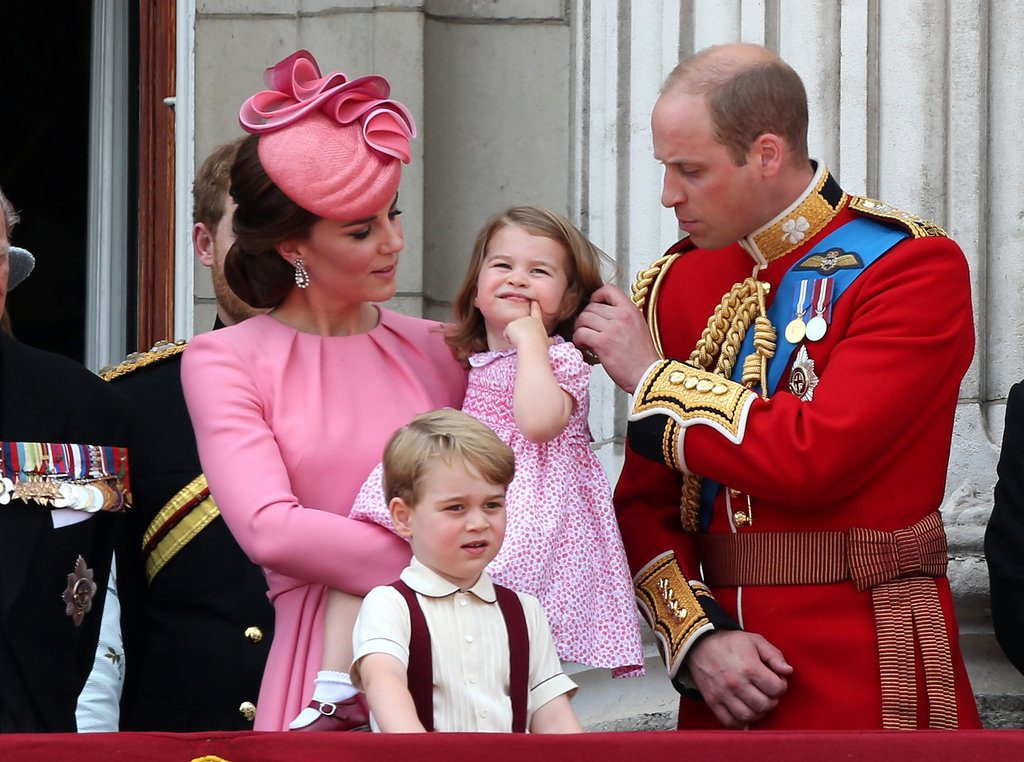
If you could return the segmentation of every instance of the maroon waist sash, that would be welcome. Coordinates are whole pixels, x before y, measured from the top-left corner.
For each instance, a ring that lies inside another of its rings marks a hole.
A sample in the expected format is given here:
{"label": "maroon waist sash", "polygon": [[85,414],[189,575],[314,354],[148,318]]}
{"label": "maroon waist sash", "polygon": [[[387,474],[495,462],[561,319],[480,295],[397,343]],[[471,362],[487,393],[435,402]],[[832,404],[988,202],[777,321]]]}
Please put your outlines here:
{"label": "maroon waist sash", "polygon": [[940,514],[935,511],[911,526],[891,532],[854,528],[846,532],[782,532],[706,535],[698,538],[705,583],[714,586],[807,585],[836,583],[849,579],[858,591],[870,590],[875,619],[880,666],[883,729],[917,728],[917,685],[915,659],[921,658],[929,710],[929,728],[957,728],[957,712],[951,654],[941,604],[933,578],[945,576],[948,561],[946,538]]}

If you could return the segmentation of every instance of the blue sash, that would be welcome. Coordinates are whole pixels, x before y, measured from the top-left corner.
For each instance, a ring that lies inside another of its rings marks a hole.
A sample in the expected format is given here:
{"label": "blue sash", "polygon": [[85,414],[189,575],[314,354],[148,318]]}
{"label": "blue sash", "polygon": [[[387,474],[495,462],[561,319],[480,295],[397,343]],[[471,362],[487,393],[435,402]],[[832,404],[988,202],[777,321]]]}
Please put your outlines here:
{"label": "blue sash", "polygon": [[[767,368],[768,396],[774,394],[798,346],[785,339],[784,330],[792,309],[791,295],[803,279],[831,279],[833,283],[832,303],[833,307],[845,291],[864,271],[898,243],[909,236],[908,232],[890,227],[871,218],[859,217],[834,231],[790,267],[777,287],[774,301],[768,311],[769,318],[778,331],[776,351]],[[798,270],[799,266],[815,256],[820,256],[833,249],[858,255],[862,263],[861,267],[838,269],[826,275],[812,269]],[[713,503],[721,487],[720,483],[704,478],[701,491],[701,531],[706,531],[710,523]],[[752,325],[744,338],[731,378],[738,384],[741,380],[744,360],[753,352],[754,329]]]}

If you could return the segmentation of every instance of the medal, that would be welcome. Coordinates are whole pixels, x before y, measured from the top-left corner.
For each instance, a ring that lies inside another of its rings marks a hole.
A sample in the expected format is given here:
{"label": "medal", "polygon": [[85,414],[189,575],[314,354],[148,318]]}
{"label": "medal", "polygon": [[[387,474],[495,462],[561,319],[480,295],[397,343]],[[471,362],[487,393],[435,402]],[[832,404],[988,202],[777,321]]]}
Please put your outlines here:
{"label": "medal", "polygon": [[794,309],[796,317],[787,324],[784,334],[787,341],[792,344],[798,344],[804,339],[806,332],[806,327],[803,319],[807,306],[806,301],[808,280],[805,279],[801,281],[799,291],[795,293],[796,301]]}
{"label": "medal", "polygon": [[814,295],[811,300],[815,305],[814,310],[815,314],[808,323],[806,329],[806,338],[810,341],[815,342],[821,340],[826,334],[828,327],[828,321],[825,316],[827,312],[830,317],[831,307],[831,297],[834,283],[830,280],[819,280],[814,282]]}
{"label": "medal", "polygon": [[802,318],[798,317],[788,323],[785,329],[785,337],[788,342],[792,344],[798,344],[803,340],[806,334],[806,328]]}
{"label": "medal", "polygon": [[815,372],[814,360],[809,357],[805,346],[801,346],[791,368],[789,383],[789,391],[796,396],[803,402],[810,402],[813,398],[813,392],[820,379]]}
{"label": "medal", "polygon": [[67,586],[62,597],[66,607],[65,614],[71,618],[76,628],[80,626],[85,616],[91,609],[94,596],[97,590],[93,570],[88,567],[83,557],[79,554],[73,572],[67,575]]}
{"label": "medal", "polygon": [[42,506],[95,513],[101,511],[118,512],[130,509],[130,497],[126,483],[128,475],[127,452],[124,448],[76,444],[17,442],[0,442],[0,506],[8,505],[12,500],[30,501]]}
{"label": "medal", "polygon": [[827,324],[822,316],[817,315],[808,322],[806,332],[806,336],[809,341],[815,342],[821,340],[825,335],[827,331]]}

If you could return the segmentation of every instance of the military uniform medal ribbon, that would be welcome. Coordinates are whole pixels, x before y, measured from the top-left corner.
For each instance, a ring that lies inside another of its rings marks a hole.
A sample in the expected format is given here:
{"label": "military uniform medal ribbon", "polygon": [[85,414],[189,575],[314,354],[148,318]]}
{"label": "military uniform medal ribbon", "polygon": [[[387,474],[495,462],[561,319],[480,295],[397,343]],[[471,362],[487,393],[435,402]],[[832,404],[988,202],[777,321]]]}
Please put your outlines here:
{"label": "military uniform medal ribbon", "polygon": [[115,512],[126,510],[130,505],[128,486],[128,453],[127,448],[82,444],[20,442],[1,442],[0,447],[0,505],[6,505],[13,499],[31,502],[51,508],[68,508],[92,513],[100,511]]}

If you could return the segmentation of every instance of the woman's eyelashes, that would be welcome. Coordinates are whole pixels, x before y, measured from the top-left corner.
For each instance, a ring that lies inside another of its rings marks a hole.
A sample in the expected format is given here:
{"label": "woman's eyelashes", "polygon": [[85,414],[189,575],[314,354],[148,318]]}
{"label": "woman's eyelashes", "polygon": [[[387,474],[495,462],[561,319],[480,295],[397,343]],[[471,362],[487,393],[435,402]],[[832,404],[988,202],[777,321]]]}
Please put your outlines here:
{"label": "woman's eyelashes", "polygon": [[[353,238],[357,240],[363,240],[369,237],[372,231],[372,223],[367,225],[367,226],[349,234]],[[393,220],[402,214],[402,210],[396,208],[391,210],[388,214],[389,219]]]}

